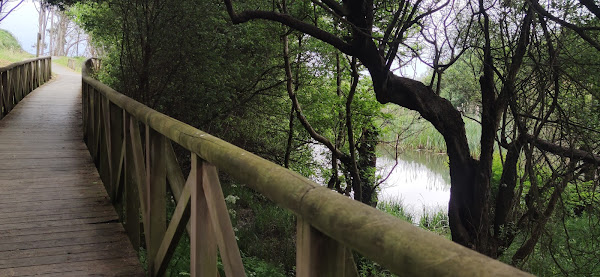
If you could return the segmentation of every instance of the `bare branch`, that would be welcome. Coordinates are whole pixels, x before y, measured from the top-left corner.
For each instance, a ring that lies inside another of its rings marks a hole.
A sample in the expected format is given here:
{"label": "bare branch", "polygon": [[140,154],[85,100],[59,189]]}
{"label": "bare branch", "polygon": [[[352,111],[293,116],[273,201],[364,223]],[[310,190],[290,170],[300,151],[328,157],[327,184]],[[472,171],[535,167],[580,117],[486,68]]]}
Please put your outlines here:
{"label": "bare branch", "polygon": [[[0,21],[4,20],[5,18],[17,8],[25,1],[23,0],[20,1],[20,2],[15,5],[12,9],[5,13],[0,19]],[[4,1],[2,1],[2,6],[0,8],[0,13],[2,9],[4,4]]]}
{"label": "bare branch", "polygon": [[541,15],[565,27],[574,31],[583,39],[600,52],[600,43],[594,40],[587,34],[585,32],[586,29],[575,25],[559,18],[553,15],[542,7],[537,0],[530,0],[528,1],[536,12]]}
{"label": "bare branch", "polygon": [[335,147],[331,141],[325,137],[318,133],[314,129],[308,121],[304,115],[301,108],[295,93],[293,85],[293,81],[291,69],[291,65],[289,59],[289,52],[288,41],[286,36],[283,37],[284,49],[284,57],[285,69],[287,82],[287,91],[290,98],[292,100],[293,108],[296,112],[296,115],[299,120],[311,137],[324,145],[338,157],[339,157],[342,162],[347,162],[350,158],[345,154]]}
{"label": "bare branch", "polygon": [[600,7],[594,3],[594,0],[579,0],[579,2],[583,5],[588,8],[588,10],[594,14],[599,20],[600,18]]}
{"label": "bare branch", "polygon": [[250,10],[241,12],[236,14],[233,8],[231,0],[224,0],[228,12],[231,19],[234,24],[238,24],[257,19],[261,19],[275,21],[294,29],[312,36],[333,46],[345,54],[352,55],[352,47],[347,43],[338,37],[311,24],[299,20],[291,16],[275,12],[263,11],[258,10],[250,11]]}
{"label": "bare branch", "polygon": [[532,144],[539,149],[546,151],[558,156],[581,160],[588,163],[596,164],[600,164],[600,155],[592,153],[579,149],[569,148],[561,146],[539,138],[534,137],[529,134],[524,135],[528,142]]}

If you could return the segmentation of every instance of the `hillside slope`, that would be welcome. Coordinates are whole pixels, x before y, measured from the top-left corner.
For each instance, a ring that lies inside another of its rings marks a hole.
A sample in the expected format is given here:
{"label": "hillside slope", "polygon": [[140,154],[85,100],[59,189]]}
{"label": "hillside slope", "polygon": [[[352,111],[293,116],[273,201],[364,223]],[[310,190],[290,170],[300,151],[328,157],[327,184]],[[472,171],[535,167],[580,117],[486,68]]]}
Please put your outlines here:
{"label": "hillside slope", "polygon": [[19,43],[15,37],[9,32],[5,30],[0,29],[0,67],[5,66],[11,63],[34,57],[33,55],[23,51]]}

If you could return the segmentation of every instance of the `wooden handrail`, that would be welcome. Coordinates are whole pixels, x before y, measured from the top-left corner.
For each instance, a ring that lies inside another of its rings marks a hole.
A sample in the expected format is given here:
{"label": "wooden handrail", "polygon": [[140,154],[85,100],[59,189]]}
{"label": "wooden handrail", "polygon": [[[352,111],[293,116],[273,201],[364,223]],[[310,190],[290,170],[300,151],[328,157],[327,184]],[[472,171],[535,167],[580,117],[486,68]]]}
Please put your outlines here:
{"label": "wooden handrail", "polygon": [[[529,276],[529,274],[473,251],[371,207],[345,197],[298,174],[149,108],[121,94],[89,76],[93,62],[90,58],[83,67],[83,104],[84,136],[104,182],[114,201],[125,199],[117,208],[124,210],[126,228],[134,245],[139,246],[138,206],[141,212],[150,261],[149,272],[154,277],[163,273],[178,240],[190,217],[191,276],[216,276],[217,246],[228,276],[243,276],[243,267],[217,176],[217,168],[297,215],[297,245],[296,272],[298,276],[358,276],[350,250],[354,250],[399,275],[418,276]],[[192,170],[186,182],[177,162],[170,142],[176,143],[191,152]],[[167,229],[164,217],[164,193],[167,180],[178,206]],[[139,123],[143,124],[145,143],[143,147]]]}
{"label": "wooden handrail", "polygon": [[32,91],[47,81],[51,78],[51,57],[43,57],[39,58],[30,59],[19,62],[13,63],[7,66],[0,68],[0,120],[6,115],[27,95]]}

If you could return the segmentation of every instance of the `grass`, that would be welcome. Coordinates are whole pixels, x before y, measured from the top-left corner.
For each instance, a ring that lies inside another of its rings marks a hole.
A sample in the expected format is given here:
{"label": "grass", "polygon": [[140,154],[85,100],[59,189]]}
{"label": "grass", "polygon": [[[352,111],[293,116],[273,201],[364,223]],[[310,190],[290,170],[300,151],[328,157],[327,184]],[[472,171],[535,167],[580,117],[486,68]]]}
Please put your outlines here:
{"label": "grass", "polygon": [[[247,276],[272,276],[279,277],[295,275],[296,230],[296,218],[291,212],[279,207],[261,195],[244,186],[230,183],[226,180],[222,180],[222,186],[239,247]],[[177,248],[166,276],[187,276],[189,272],[189,237],[185,234]],[[360,276],[395,276],[387,270],[376,263],[355,253],[355,259]],[[447,218],[442,211],[422,218],[420,226],[439,234],[448,236]],[[377,208],[392,215],[411,222],[413,218],[404,208],[401,201],[388,202],[380,201]],[[218,267],[222,277],[224,276],[223,267],[219,259]],[[170,202],[168,210],[170,214],[174,208],[174,202]],[[143,262],[144,258],[143,251],[141,251]]]}
{"label": "grass", "polygon": [[[383,141],[395,144],[396,138],[400,138],[400,147],[407,149],[419,149],[442,153],[446,153],[446,147],[444,138],[429,122],[419,116],[416,112],[404,109],[394,105],[386,105],[384,109],[384,113],[391,115],[388,120],[379,122],[383,129],[382,136]],[[481,128],[479,124],[473,120],[463,117],[469,147],[473,156],[478,156],[480,147]]]}
{"label": "grass", "polygon": [[28,53],[22,50],[20,45],[14,36],[9,32],[5,30],[0,30],[0,67],[6,66],[12,63],[17,62],[34,57],[34,55]]}
{"label": "grass", "polygon": [[[83,63],[88,58],[84,57],[53,57],[53,62],[54,62],[70,69],[76,72],[81,72],[81,67]],[[75,62],[75,68],[69,68],[68,65],[68,61],[69,59],[73,59]]]}

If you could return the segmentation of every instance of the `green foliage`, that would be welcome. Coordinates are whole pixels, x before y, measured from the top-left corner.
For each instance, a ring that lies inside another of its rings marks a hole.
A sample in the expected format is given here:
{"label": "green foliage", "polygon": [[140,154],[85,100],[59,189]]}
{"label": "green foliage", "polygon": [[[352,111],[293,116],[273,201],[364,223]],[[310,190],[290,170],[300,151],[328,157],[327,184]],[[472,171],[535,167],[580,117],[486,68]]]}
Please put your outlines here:
{"label": "green foliage", "polygon": [[21,61],[27,59],[32,58],[34,56],[22,50],[20,44],[13,35],[9,32],[5,30],[0,30],[0,66],[5,66],[15,62]]}
{"label": "green foliage", "polygon": [[285,275],[282,266],[275,266],[265,261],[253,256],[243,256],[242,258],[246,272],[247,276],[252,277],[284,277],[288,275]]}
{"label": "green foliage", "polygon": [[248,260],[250,264],[243,263],[251,276],[272,276],[283,275],[287,272],[292,272],[295,265],[295,216],[288,211],[277,206],[262,196],[244,186],[232,184],[224,187],[224,192],[229,198],[236,197],[235,204],[228,204],[229,208],[237,214],[233,220],[239,247],[246,257],[244,261]]}
{"label": "green foliage", "polygon": [[[557,211],[548,224],[544,234],[535,248],[531,256],[526,259],[521,266],[522,269],[537,276],[554,276],[561,275],[584,276],[598,276],[600,273],[600,264],[598,263],[600,250],[600,229],[599,227],[600,219],[596,210],[592,213],[585,212],[578,216],[570,216]],[[519,235],[513,244],[499,260],[510,263],[510,258],[526,239],[526,235]]]}
{"label": "green foliage", "polygon": [[451,236],[449,226],[449,219],[447,213],[444,211],[438,211],[431,214],[425,211],[424,211],[422,216],[419,221],[419,227],[430,231],[442,236],[446,237],[447,239],[451,239]]}
{"label": "green foliage", "polygon": [[369,260],[357,254],[354,255],[354,256],[358,271],[359,276],[364,277],[389,277],[396,276],[384,268],[380,265]]}
{"label": "green foliage", "polygon": [[2,49],[21,50],[21,47],[19,43],[15,37],[9,32],[5,30],[0,30],[0,49]]}
{"label": "green foliage", "polygon": [[75,69],[70,69],[76,72],[81,72],[81,67],[87,58],[85,57],[53,57],[52,61],[55,63],[62,65],[68,68],[68,63],[69,59],[73,59],[75,62]]}
{"label": "green foliage", "polygon": [[[285,152],[289,111],[289,104],[282,89],[281,46],[280,41],[270,39],[281,34],[282,30],[276,25],[263,22],[234,26],[230,24],[222,1],[198,1],[184,0],[173,6],[164,0],[144,5],[137,2],[121,1],[83,2],[72,7],[68,12],[91,36],[94,44],[105,50],[100,80],[119,91],[163,113],[217,136],[238,146],[281,164]],[[293,161],[300,165],[305,164],[310,155],[293,150]],[[145,18],[146,14],[154,18],[151,24],[135,18]],[[296,144],[294,149],[301,149],[302,145]]]}
{"label": "green foliage", "polygon": [[[383,110],[387,117],[379,123],[382,127],[382,135],[383,139],[386,143],[394,145],[399,137],[400,141],[399,146],[403,149],[421,149],[428,150],[440,153],[446,153],[446,148],[445,139],[430,123],[419,116],[416,112],[408,111],[392,105],[386,105]],[[472,156],[478,156],[480,151],[479,144],[480,146],[481,128],[479,123],[463,116],[468,143]]]}
{"label": "green foliage", "polygon": [[[440,95],[448,100],[459,110],[470,115],[477,115],[481,107],[481,88],[478,80],[482,73],[482,62],[473,51],[467,51],[454,64],[443,72],[440,90]],[[427,84],[431,82],[432,72],[422,80]]]}
{"label": "green foliage", "polygon": [[409,213],[407,212],[402,203],[401,199],[399,199],[395,201],[379,201],[377,205],[377,209],[401,219],[409,222],[413,222],[413,216]]}

